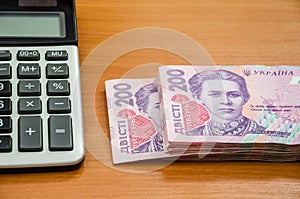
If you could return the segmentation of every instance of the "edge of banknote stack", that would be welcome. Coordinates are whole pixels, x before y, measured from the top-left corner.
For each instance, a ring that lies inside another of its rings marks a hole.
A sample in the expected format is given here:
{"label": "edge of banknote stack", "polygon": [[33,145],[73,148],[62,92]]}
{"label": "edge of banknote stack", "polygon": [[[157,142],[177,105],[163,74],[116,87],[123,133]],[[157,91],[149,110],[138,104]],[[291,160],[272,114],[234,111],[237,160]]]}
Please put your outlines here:
{"label": "edge of banknote stack", "polygon": [[170,66],[160,66],[157,78],[147,79],[118,79],[105,81],[113,162],[115,164],[143,160],[176,157],[181,160],[192,161],[220,161],[245,160],[282,162],[283,161],[300,161],[300,67],[294,66],[268,66],[254,65],[232,66]]}

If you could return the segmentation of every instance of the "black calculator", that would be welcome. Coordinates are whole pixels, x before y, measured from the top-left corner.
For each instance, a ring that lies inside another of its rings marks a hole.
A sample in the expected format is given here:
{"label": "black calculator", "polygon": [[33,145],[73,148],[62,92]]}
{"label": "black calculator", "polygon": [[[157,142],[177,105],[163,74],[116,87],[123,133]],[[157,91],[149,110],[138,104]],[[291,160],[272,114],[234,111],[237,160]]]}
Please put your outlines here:
{"label": "black calculator", "polygon": [[81,98],[79,60],[76,21],[75,4],[74,0],[0,0],[0,169],[61,167],[78,165],[84,160],[84,139]]}

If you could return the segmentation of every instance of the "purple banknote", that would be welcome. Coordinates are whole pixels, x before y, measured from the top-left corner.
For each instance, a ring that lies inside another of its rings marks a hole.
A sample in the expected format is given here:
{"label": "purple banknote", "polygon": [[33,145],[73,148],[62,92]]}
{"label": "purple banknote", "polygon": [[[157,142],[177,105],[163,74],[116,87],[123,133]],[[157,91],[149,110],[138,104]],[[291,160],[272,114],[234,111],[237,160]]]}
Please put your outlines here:
{"label": "purple banknote", "polygon": [[282,66],[271,67],[254,65],[253,66],[163,66],[159,68],[159,76],[163,102],[163,109],[166,127],[165,132],[165,137],[166,141],[175,143],[192,142],[253,143],[274,143],[295,145],[300,143],[300,67]]}
{"label": "purple banknote", "polygon": [[110,80],[105,82],[106,86],[106,90],[108,111],[111,143],[113,156],[113,161],[115,164],[124,162],[128,162],[140,160],[170,157],[164,151],[163,137],[162,133],[163,129],[163,123],[160,106],[161,99],[159,95],[158,88],[155,79],[117,79],[115,80]]}

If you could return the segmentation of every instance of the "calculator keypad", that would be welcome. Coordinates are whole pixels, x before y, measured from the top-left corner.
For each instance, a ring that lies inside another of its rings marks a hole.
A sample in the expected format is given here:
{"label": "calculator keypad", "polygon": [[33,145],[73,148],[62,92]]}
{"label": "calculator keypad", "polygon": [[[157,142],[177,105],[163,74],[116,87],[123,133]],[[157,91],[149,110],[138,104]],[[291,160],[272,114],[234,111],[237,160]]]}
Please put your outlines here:
{"label": "calculator keypad", "polygon": [[11,77],[11,66],[8,64],[1,64],[0,62],[0,79],[10,79]]}
{"label": "calculator keypad", "polygon": [[71,102],[69,98],[50,98],[49,97],[47,106],[48,108],[48,113],[70,113],[71,111]]}
{"label": "calculator keypad", "polygon": [[8,95],[8,97],[12,95],[12,92],[11,85],[10,81],[0,81],[0,95],[3,96],[7,97]]}
{"label": "calculator keypad", "polygon": [[72,129],[72,121],[71,117],[67,116],[50,116],[49,121],[49,147],[51,151],[65,151],[72,150],[73,148]]}
{"label": "calculator keypad", "polygon": [[11,136],[1,135],[0,138],[0,152],[11,152],[12,150],[12,140]]}
{"label": "calculator keypad", "polygon": [[12,113],[12,103],[11,99],[5,98],[1,98],[0,101],[0,115],[8,115]]}
{"label": "calculator keypad", "polygon": [[21,98],[20,100],[19,98],[18,109],[18,113],[21,114],[38,114],[42,113],[42,104],[40,99],[38,98]]}
{"label": "calculator keypad", "polygon": [[40,72],[40,67],[38,63],[20,63],[18,66],[18,78],[22,79],[26,79],[30,78],[37,79],[41,77]]}
{"label": "calculator keypad", "polygon": [[17,54],[17,60],[22,61],[36,61],[40,60],[40,52],[39,54],[38,50],[19,50]]}
{"label": "calculator keypad", "polygon": [[67,64],[63,64],[57,63],[59,64],[47,64],[46,69],[47,70],[46,73],[46,77],[50,79],[59,78],[68,78],[69,76],[69,68]]}
{"label": "calculator keypad", "polygon": [[47,84],[47,94],[50,96],[66,96],[70,95],[70,91],[69,82],[66,80],[49,80]]}
{"label": "calculator keypad", "polygon": [[[78,83],[79,68],[78,51],[76,46],[43,47],[34,48],[32,47],[11,47],[10,50],[0,47],[0,168],[5,164],[2,158],[4,154],[14,154],[13,156],[4,156],[9,159],[15,158],[15,165],[19,165],[21,161],[25,166],[29,161],[29,166],[38,160],[40,165],[51,165],[54,159],[58,162],[63,165],[67,162],[71,162],[84,156],[81,103],[79,86],[73,86],[72,84]],[[9,167],[13,163],[7,163]]]}
{"label": "calculator keypad", "polygon": [[43,150],[42,137],[42,120],[40,116],[21,116],[19,119],[19,146],[19,151],[24,152],[37,151],[41,151]]}
{"label": "calculator keypad", "polygon": [[11,117],[0,117],[0,133],[11,133],[12,131],[12,121]]}
{"label": "calculator keypad", "polygon": [[68,60],[68,55],[67,51],[63,50],[49,50],[51,51],[47,51],[45,56],[46,60],[51,61],[64,60]]}
{"label": "calculator keypad", "polygon": [[7,61],[11,60],[11,54],[9,50],[0,50],[0,61]]}
{"label": "calculator keypad", "polygon": [[32,80],[26,81],[22,80],[24,81],[19,81],[18,86],[18,95],[21,96],[37,96],[41,95],[41,88],[40,81],[38,80]]}

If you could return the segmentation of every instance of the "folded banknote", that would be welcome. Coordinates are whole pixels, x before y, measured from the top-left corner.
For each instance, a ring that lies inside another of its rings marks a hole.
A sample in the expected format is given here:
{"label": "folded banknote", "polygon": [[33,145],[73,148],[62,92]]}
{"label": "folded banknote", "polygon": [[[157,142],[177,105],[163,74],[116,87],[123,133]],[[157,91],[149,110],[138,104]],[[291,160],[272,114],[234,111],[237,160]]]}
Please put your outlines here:
{"label": "folded banknote", "polygon": [[161,114],[160,103],[161,99],[159,95],[157,84],[154,79],[120,79],[105,81],[108,111],[111,145],[112,149],[113,161],[114,164],[142,160],[169,157],[171,156],[164,152],[163,135],[162,136],[163,126],[163,122]]}

